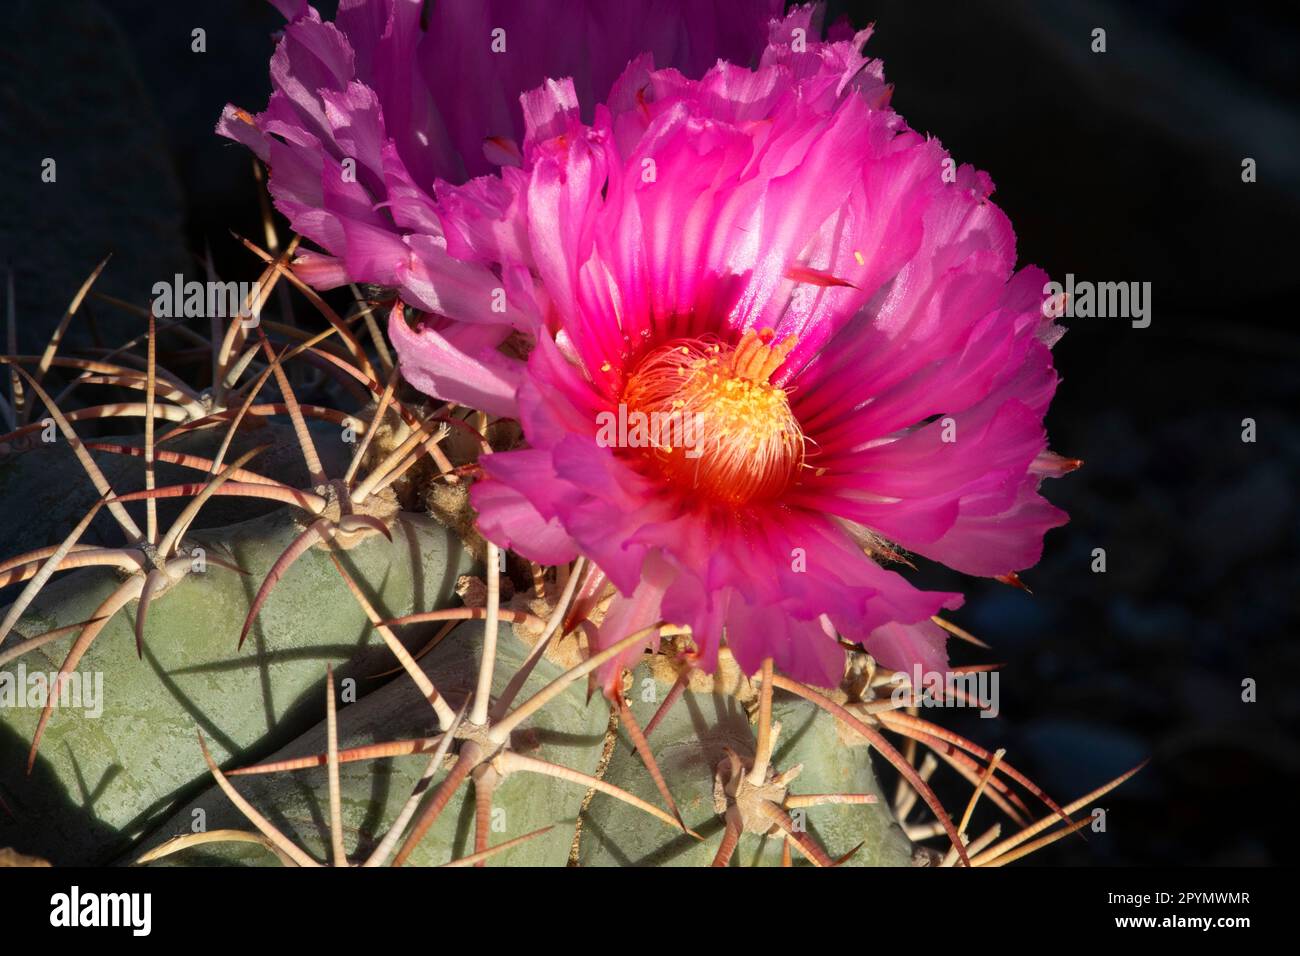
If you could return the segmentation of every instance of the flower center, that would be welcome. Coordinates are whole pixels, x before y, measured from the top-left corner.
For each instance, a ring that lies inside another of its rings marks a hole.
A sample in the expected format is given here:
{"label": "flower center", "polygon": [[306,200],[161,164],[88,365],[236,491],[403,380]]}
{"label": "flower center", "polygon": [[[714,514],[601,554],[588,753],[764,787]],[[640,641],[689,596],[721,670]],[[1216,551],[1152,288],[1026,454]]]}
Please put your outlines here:
{"label": "flower center", "polygon": [[669,481],[734,506],[780,494],[790,485],[804,459],[804,435],[788,404],[786,392],[768,382],[796,343],[789,337],[773,346],[774,333],[766,328],[760,332],[747,331],[734,348],[701,339],[685,339],[671,342],[646,354],[629,378],[622,397],[630,418],[635,413],[650,422],[651,440],[643,450],[648,461]]}

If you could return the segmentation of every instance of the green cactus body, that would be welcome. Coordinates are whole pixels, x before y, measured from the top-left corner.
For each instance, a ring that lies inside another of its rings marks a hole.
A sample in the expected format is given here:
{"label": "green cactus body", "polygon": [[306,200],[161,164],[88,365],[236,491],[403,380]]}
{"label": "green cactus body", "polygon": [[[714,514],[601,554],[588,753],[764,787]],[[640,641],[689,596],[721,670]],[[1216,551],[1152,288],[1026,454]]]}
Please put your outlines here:
{"label": "green cactus body", "polygon": [[[686,824],[704,839],[647,826],[642,814],[625,804],[597,793],[583,815],[579,857],[582,866],[709,866],[719,846],[725,823],[715,802],[715,777],[728,748],[748,762],[755,752],[754,731],[744,705],[728,692],[688,690],[671,706],[648,740]],[[791,812],[792,818],[835,859],[861,846],[845,865],[868,866],[911,865],[913,848],[891,815],[873,771],[868,744],[843,731],[833,717],[802,700],[778,691],[773,699],[773,719],[782,725],[771,763],[780,772],[801,763],[803,770],[788,787],[791,794],[874,794],[878,802],[862,805],[825,805]],[[621,733],[603,778],[651,802],[658,799],[655,784],[625,733]],[[671,688],[643,665],[635,670],[628,697],[633,715],[645,727]],[[778,829],[773,834],[743,833],[731,859],[733,865],[781,865],[783,838]]]}
{"label": "green cactus body", "polygon": [[[211,563],[154,598],[148,613],[142,660],[136,657],[134,626],[138,603],[131,602],[106,626],[76,670],[85,683],[102,674],[102,715],[55,708],[30,776],[24,773],[41,706],[0,707],[0,790],[14,815],[0,814],[0,846],[13,846],[60,864],[104,863],[123,851],[177,801],[210,780],[195,734],[202,729],[218,762],[248,763],[281,746],[321,717],[325,665],[339,667],[338,679],[355,678],[362,696],[381,683],[370,676],[391,668],[394,663],[322,547],[306,552],[275,587],[242,649],[236,648],[240,627],[267,569],[303,529],[288,508],[270,514],[225,528],[197,531],[190,537],[213,556],[228,552],[248,576]],[[337,556],[382,615],[392,616],[446,605],[458,577],[473,563],[453,534],[429,517],[401,513],[391,523],[392,542],[376,532]],[[47,586],[24,616],[8,643],[91,618],[100,602],[121,579],[117,572],[97,569],[76,572]],[[57,673],[73,636],[69,635],[5,665],[12,689],[20,674]]]}
{"label": "green cactus body", "polygon": [[[587,788],[569,781],[527,773],[511,773],[501,780],[492,794],[491,845],[501,844],[549,826],[553,829],[493,857],[487,865],[563,866],[570,852],[576,819]],[[344,842],[351,862],[362,862],[397,816],[430,761],[428,752],[392,758],[342,763],[340,769]],[[588,774],[596,771],[610,714],[599,698],[586,701],[585,682],[574,682],[512,736],[511,749]],[[328,856],[326,769],[316,768],[229,778],[237,790],[292,841],[321,862]],[[429,736],[437,731],[434,715],[411,680],[403,678],[338,711],[340,749],[384,741]],[[422,669],[456,708],[474,688],[482,651],[482,624],[475,622],[461,625],[420,661]],[[474,852],[474,784],[463,783],[409,859],[410,865],[439,865]],[[250,829],[249,824],[215,784],[168,818],[131,853],[130,860],[176,836],[193,833],[199,820],[205,830]],[[257,844],[221,842],[181,850],[160,860],[157,865],[277,865],[274,854]],[[493,695],[499,695],[524,661],[529,649],[504,625],[499,630]],[[326,728],[322,722],[269,759],[280,760],[325,753],[327,744]],[[523,701],[560,675],[560,668],[543,657],[515,699]],[[641,825],[671,834],[670,828],[642,815]]]}

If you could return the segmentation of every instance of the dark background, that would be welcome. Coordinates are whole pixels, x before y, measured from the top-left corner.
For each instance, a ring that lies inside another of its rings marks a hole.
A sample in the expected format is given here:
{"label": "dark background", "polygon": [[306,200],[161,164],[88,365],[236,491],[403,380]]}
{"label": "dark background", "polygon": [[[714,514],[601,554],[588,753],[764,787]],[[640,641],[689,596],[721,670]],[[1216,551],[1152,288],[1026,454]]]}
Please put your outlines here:
{"label": "dark background", "polygon": [[[1296,256],[1300,224],[1300,13],[1273,4],[945,2],[832,3],[832,13],[877,26],[866,52],[884,60],[896,107],[914,128],[939,137],[958,159],[989,171],[1018,234],[1020,261],[1083,280],[1152,282],[1152,324],[1135,330],[1126,319],[1076,318],[1055,353],[1063,381],[1048,421],[1054,449],[1087,464],[1046,489],[1072,523],[1049,534],[1042,563],[1022,576],[1034,594],[925,569],[930,584],[966,590],[970,599],[957,620],[993,646],[988,655],[954,647],[957,662],[1003,661],[999,720],[943,710],[936,720],[1007,756],[1064,803],[1149,756],[1151,766],[1109,798],[1107,833],[1065,841],[1035,858],[1042,864],[1267,864],[1293,860],[1297,842],[1288,816],[1300,773],[1297,625],[1300,447]],[[98,288],[140,303],[159,276],[199,272],[195,257],[209,249],[223,279],[254,279],[258,268],[228,230],[261,240],[259,197],[248,153],[211,133],[225,102],[260,111],[269,93],[267,63],[281,18],[264,0],[204,0],[182,4],[134,0],[4,1],[9,41],[0,46],[0,258],[14,270],[23,351],[42,343],[82,278],[109,248],[116,256]],[[132,317],[91,301],[84,334],[120,340]],[[59,157],[58,193],[29,185],[46,155]],[[962,807],[970,789],[939,773],[945,804]],[[207,53],[190,52],[190,30],[207,30]],[[1106,29],[1107,53],[1090,51],[1095,27]],[[1257,442],[1242,443],[1242,419],[1257,421]],[[1089,570],[1096,547],[1106,549],[1107,573]],[[1241,181],[1245,157],[1257,160],[1257,183]],[[1240,699],[1247,677],[1258,683],[1258,703]]]}

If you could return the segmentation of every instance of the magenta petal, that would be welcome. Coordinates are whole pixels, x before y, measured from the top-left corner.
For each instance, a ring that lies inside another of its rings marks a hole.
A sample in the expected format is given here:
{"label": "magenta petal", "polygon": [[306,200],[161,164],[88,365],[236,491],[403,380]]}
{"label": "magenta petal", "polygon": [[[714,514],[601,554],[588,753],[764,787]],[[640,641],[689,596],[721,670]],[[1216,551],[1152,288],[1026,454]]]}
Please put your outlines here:
{"label": "magenta petal", "polygon": [[335,288],[348,284],[351,280],[342,262],[334,257],[310,252],[301,252],[293,259],[293,270],[302,280],[317,289],[326,290]]}
{"label": "magenta petal", "polygon": [[441,332],[427,325],[417,330],[410,329],[399,303],[390,314],[388,328],[389,336],[399,356],[403,375],[408,382],[430,395],[483,410],[502,417],[515,416],[515,394],[523,365],[499,352],[491,340],[493,329],[449,328]]}
{"label": "magenta petal", "polygon": [[223,111],[215,129],[218,134],[234,140],[249,148],[263,163],[269,160],[269,146],[264,133],[247,113],[232,105],[227,105]]}
{"label": "magenta petal", "polygon": [[947,632],[929,620],[911,624],[891,623],[883,625],[872,632],[865,642],[866,650],[885,667],[910,673],[919,666],[924,674],[946,674],[948,665],[946,646]]}
{"label": "magenta petal", "polygon": [[827,688],[838,687],[844,674],[845,653],[818,620],[806,621],[796,619],[787,614],[773,613],[773,609],[753,606],[740,600],[733,600],[729,607],[726,627],[727,643],[743,672],[752,674],[759,670],[764,659],[770,656],[780,671],[796,680]]}
{"label": "magenta petal", "polygon": [[563,79],[547,79],[539,86],[522,94],[520,98],[523,111],[525,131],[524,148],[527,152],[536,142],[553,138],[563,133],[570,124],[577,121],[579,106],[577,96],[572,79],[567,77]]}
{"label": "magenta petal", "polygon": [[[630,595],[618,594],[612,601],[592,641],[592,650],[596,652],[604,650],[642,630],[653,626],[660,621],[663,595],[672,582],[675,573],[667,563],[659,559],[646,562],[645,573]],[[616,655],[597,670],[597,681],[608,696],[621,692],[618,679],[624,669],[634,666],[646,648],[658,650],[660,639],[656,631],[642,643],[630,647]]]}
{"label": "magenta petal", "polygon": [[476,482],[471,489],[471,502],[478,514],[478,528],[486,538],[501,547],[512,549],[530,560],[549,566],[570,562],[577,557],[578,548],[557,520],[546,521],[522,494],[500,482]]}

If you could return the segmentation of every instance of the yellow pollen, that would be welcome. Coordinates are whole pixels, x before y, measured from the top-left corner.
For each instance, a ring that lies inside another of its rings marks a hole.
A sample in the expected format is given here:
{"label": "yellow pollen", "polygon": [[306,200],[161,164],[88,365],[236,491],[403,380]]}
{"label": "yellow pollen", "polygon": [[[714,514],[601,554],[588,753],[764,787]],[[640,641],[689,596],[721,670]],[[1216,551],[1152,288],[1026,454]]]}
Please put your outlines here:
{"label": "yellow pollen", "polygon": [[675,429],[671,445],[641,449],[660,474],[674,485],[734,506],[780,494],[790,485],[804,461],[804,437],[783,390],[769,382],[796,343],[791,336],[774,345],[772,330],[746,331],[734,348],[699,339],[679,340],[647,353],[630,376],[622,397],[629,413],[638,412],[653,419],[656,413],[672,416]]}

